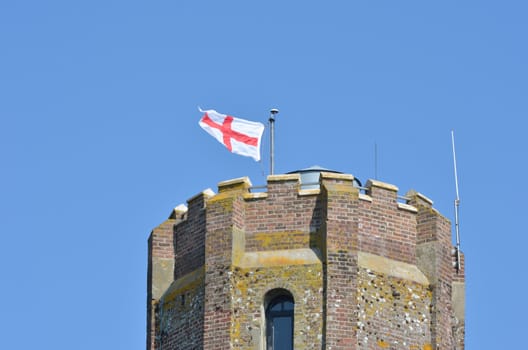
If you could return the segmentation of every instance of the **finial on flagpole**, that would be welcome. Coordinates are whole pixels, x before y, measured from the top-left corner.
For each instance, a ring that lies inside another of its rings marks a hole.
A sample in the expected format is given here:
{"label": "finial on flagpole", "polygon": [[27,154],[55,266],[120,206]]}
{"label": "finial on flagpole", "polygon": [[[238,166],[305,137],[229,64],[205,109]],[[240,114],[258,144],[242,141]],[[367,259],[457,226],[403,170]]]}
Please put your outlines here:
{"label": "finial on flagpole", "polygon": [[274,129],[275,115],[279,113],[278,109],[274,108],[270,110],[269,125],[270,123],[270,175],[274,175]]}

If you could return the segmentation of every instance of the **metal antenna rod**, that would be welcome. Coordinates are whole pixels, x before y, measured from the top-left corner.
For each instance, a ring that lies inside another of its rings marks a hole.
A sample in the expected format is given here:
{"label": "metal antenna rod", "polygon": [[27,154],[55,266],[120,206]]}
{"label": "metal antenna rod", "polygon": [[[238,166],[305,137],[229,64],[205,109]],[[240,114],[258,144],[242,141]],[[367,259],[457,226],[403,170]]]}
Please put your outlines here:
{"label": "metal antenna rod", "polygon": [[269,125],[270,123],[270,175],[274,175],[274,129],[275,115],[279,113],[279,110],[274,108],[270,110]]}
{"label": "metal antenna rod", "polygon": [[378,170],[378,160],[377,143],[375,143],[374,146],[374,162],[375,174],[374,179],[378,180],[378,174],[377,176]]}
{"label": "metal antenna rod", "polygon": [[455,221],[456,243],[456,264],[457,274],[461,268],[460,263],[461,265],[460,252],[460,245],[459,222],[459,206],[460,202],[458,184],[457,167],[454,136],[454,130],[451,131],[452,141],[453,158],[454,166],[455,185],[456,193],[456,198],[454,202],[455,210]]}

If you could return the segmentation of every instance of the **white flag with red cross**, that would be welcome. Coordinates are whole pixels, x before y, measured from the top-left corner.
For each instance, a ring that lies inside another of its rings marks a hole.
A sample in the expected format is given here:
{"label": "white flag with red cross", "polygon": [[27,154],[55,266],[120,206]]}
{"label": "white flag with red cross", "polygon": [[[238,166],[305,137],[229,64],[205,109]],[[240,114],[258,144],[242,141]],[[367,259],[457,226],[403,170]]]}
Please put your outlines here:
{"label": "white flag with red cross", "polygon": [[199,123],[203,129],[226,147],[230,152],[241,155],[251,157],[257,161],[260,161],[260,149],[261,139],[264,129],[264,125],[258,122],[254,122],[219,113],[214,110],[199,110],[204,114]]}

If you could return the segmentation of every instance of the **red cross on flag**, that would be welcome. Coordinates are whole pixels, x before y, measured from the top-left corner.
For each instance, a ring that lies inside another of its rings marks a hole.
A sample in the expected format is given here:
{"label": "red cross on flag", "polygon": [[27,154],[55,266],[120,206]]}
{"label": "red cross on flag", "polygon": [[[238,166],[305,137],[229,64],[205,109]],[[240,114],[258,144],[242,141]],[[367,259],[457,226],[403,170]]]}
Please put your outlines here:
{"label": "red cross on flag", "polygon": [[204,114],[199,124],[204,130],[225,146],[230,152],[241,155],[251,157],[257,161],[260,161],[260,149],[261,139],[264,129],[263,123],[249,121],[218,113],[214,110],[208,110],[204,111],[200,109]]}

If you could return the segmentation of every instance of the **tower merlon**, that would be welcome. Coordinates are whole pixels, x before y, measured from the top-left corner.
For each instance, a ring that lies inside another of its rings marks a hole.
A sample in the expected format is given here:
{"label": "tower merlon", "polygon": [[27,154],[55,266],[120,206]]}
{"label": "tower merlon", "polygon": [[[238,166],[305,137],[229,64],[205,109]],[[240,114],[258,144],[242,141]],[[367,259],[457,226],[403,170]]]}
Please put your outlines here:
{"label": "tower merlon", "polygon": [[429,198],[422,194],[412,189],[407,192],[405,196],[409,198],[409,202],[411,201],[417,204],[418,205],[422,205],[428,207],[432,207],[433,205],[433,201]]}
{"label": "tower merlon", "polygon": [[193,196],[187,200],[187,203],[190,204],[190,203],[203,198],[209,198],[215,195],[214,191],[212,189],[208,188],[203,191]]}
{"label": "tower merlon", "polygon": [[180,204],[174,208],[169,217],[169,219],[183,219],[188,210],[187,206],[183,204]]}
{"label": "tower merlon", "polygon": [[320,185],[322,189],[324,187],[327,192],[329,191],[343,193],[353,193],[354,198],[359,195],[359,189],[356,187],[354,187],[354,176],[350,174],[346,174],[327,172],[321,172],[320,177]]}
{"label": "tower merlon", "polygon": [[242,178],[237,178],[220,182],[219,184],[218,182],[218,193],[222,193],[230,191],[245,191],[247,192],[252,185],[251,180],[247,177],[240,177]]}
{"label": "tower merlon", "polygon": [[196,214],[204,209],[208,200],[214,196],[215,196],[215,193],[209,188],[195,195],[187,200],[188,213],[187,214],[188,218],[190,216],[196,215]]}
{"label": "tower merlon", "polygon": [[397,186],[388,183],[382,182],[377,180],[369,179],[366,184],[366,186],[371,192],[373,188],[378,188],[396,192],[399,190]]}

